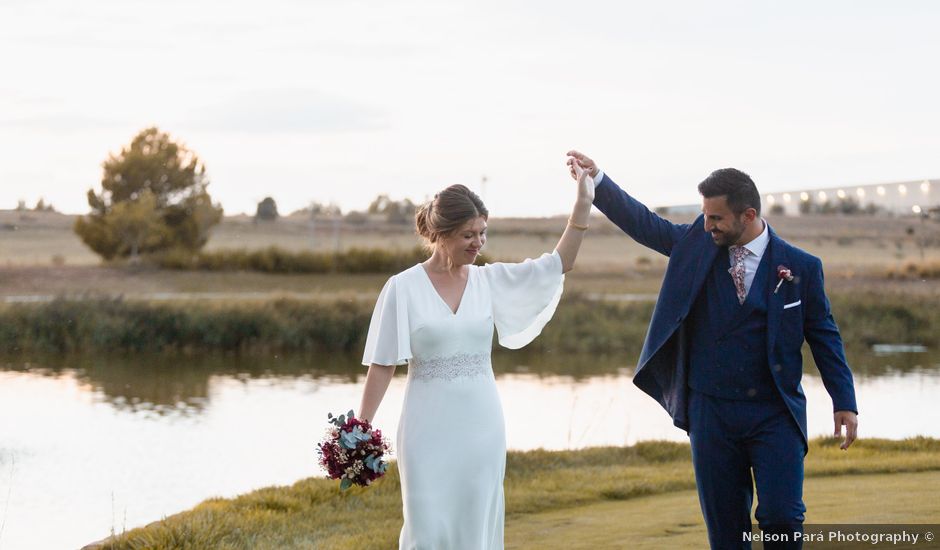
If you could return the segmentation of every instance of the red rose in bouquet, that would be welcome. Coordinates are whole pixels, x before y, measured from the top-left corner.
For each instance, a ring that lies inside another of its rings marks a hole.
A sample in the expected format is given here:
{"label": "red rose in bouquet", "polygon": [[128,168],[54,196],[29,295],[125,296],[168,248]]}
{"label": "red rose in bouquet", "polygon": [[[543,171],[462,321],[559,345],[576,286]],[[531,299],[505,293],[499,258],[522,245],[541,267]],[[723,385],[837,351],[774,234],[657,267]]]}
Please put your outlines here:
{"label": "red rose in bouquet", "polygon": [[373,429],[369,422],[355,417],[354,413],[351,409],[347,414],[335,417],[330,413],[327,418],[332,425],[325,439],[318,444],[319,464],[325,468],[329,478],[341,480],[340,489],[345,490],[354,484],[362,486],[366,486],[386,473],[388,464],[384,456],[390,452],[388,442],[383,438],[381,430]]}

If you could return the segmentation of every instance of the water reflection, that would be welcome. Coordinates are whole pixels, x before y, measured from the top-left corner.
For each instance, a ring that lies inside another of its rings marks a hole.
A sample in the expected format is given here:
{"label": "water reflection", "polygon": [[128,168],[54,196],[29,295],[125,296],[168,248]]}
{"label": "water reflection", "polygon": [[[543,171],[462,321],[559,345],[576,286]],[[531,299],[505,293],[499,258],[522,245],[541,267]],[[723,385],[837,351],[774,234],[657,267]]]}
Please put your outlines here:
{"label": "water reflection", "polygon": [[[302,379],[314,387],[324,384],[357,383],[365,373],[365,368],[359,365],[358,355],[333,354],[245,357],[214,355],[185,356],[147,355],[99,357],[47,357],[28,361],[10,357],[0,364],[0,369],[56,377],[67,375],[86,385],[104,401],[119,410],[167,415],[189,415],[202,413],[211,398],[210,381],[214,376],[242,382],[263,379],[271,383],[291,385]],[[595,377],[630,375],[633,371],[635,355],[623,354],[593,356],[501,350],[493,355],[493,368],[498,377],[522,374],[544,379],[562,377],[577,383]],[[902,374],[940,374],[940,352],[934,350],[922,353],[875,354],[869,351],[848,351],[848,359],[857,380]],[[810,378],[818,375],[811,354],[804,350],[804,371]],[[407,370],[401,367],[396,376],[404,376]]]}
{"label": "water reflection", "polygon": [[310,378],[321,383],[355,382],[361,373],[350,356],[336,355],[325,355],[321,357],[286,357],[275,355],[268,357],[243,357],[212,355],[187,356],[149,355],[98,357],[68,356],[47,357],[26,361],[8,358],[2,366],[3,370],[20,371],[51,377],[69,376],[86,385],[106,402],[118,409],[133,412],[152,412],[158,414],[193,414],[204,410],[210,398],[211,378],[218,377],[245,382],[264,378],[279,383],[289,384],[300,378]]}
{"label": "water reflection", "polygon": [[[190,507],[210,496],[231,496],[264,486],[289,483],[320,473],[315,462],[314,443],[321,437],[327,411],[340,412],[358,404],[364,372],[355,355],[289,356],[285,357],[167,356],[12,358],[0,362],[0,417],[16,421],[0,422],[0,490],[10,495],[3,547],[76,547],[124,526],[131,528]],[[507,443],[510,449],[563,449],[602,445],[625,445],[647,439],[687,440],[658,405],[632,384],[632,357],[498,352],[493,359],[507,423]],[[940,415],[934,403],[940,388],[940,353],[850,356],[856,375],[864,437],[940,436]],[[832,430],[831,402],[809,359],[804,385],[808,401],[810,435],[826,434]],[[395,434],[404,394],[403,368],[390,386],[376,420],[387,433]],[[56,530],[46,529],[49,517],[59,518]]]}
{"label": "water reflection", "polygon": [[[935,373],[940,371],[940,350],[928,350],[924,352],[917,352],[877,353],[868,349],[848,349],[846,353],[848,362],[856,379],[861,379],[900,374],[912,374]],[[812,357],[808,348],[804,346],[804,373],[812,375],[819,375]]]}

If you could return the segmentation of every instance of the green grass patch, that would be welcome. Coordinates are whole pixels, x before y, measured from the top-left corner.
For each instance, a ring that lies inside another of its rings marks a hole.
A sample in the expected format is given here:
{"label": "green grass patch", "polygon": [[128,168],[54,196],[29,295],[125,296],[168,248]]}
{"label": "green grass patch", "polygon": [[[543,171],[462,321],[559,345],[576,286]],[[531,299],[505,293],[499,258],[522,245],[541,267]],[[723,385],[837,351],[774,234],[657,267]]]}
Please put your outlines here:
{"label": "green grass patch", "polygon": [[911,343],[933,346],[940,344],[940,296],[911,296],[885,295],[872,292],[842,293],[829,296],[832,310],[841,332],[846,346],[861,346],[867,348],[876,343]]}
{"label": "green grass patch", "polygon": [[[708,548],[707,533],[695,490],[688,490],[621,501],[610,501],[525,516],[522,520],[507,523],[506,550],[537,548],[541,550],[591,550],[616,547],[641,550],[684,549]],[[807,506],[806,523],[808,532],[819,533],[818,524],[867,524],[898,525],[912,522],[934,524],[940,522],[940,500],[935,498],[936,487],[940,484],[940,470],[910,473],[817,477],[809,478],[804,485],[804,500]],[[855,546],[830,543],[827,548],[860,548]]]}
{"label": "green grass patch", "polygon": [[[363,346],[373,308],[373,299],[351,297],[311,300],[281,298],[270,300],[217,303],[204,301],[152,302],[117,299],[61,299],[39,304],[8,304],[0,307],[0,348],[14,353],[203,352],[241,353],[359,351]],[[526,348],[528,352],[599,353],[623,353],[638,357],[654,306],[652,302],[614,302],[591,300],[576,292],[565,295],[554,317],[538,339]],[[833,296],[833,306],[847,349],[868,349],[872,343],[912,343],[935,346],[940,342],[940,297],[907,300],[862,293]]]}
{"label": "green grass patch", "polygon": [[[289,487],[268,487],[231,499],[210,499],[188,511],[120,535],[101,546],[105,549],[274,549],[327,548],[333,550],[394,548],[402,522],[399,479],[394,463],[387,476],[371,487],[340,492],[335,482],[323,479],[305,479]],[[631,446],[552,452],[546,451],[510,452],[507,461],[506,490],[507,520],[509,524],[525,522],[527,516],[607,502],[622,501],[695,488],[688,445],[668,442],[646,442]],[[860,440],[847,452],[840,451],[834,440],[813,440],[806,463],[807,477],[822,477],[852,474],[916,472],[940,470],[940,439],[917,438],[904,440]]]}
{"label": "green grass patch", "polygon": [[223,304],[190,301],[152,303],[114,299],[73,300],[58,299],[46,304],[15,304],[0,308],[0,348],[16,353],[105,353],[150,352],[199,352],[266,353],[280,351],[312,352],[321,351],[351,351],[362,347],[373,307],[360,300],[332,300],[326,304],[310,301],[279,299],[271,301]]}

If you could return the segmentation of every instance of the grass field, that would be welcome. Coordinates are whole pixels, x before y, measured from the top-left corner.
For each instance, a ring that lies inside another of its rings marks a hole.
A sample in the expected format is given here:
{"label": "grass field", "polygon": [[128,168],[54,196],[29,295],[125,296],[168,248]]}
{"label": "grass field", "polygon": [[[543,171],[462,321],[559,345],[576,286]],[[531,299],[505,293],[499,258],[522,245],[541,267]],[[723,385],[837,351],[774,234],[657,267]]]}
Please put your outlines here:
{"label": "grass field", "polygon": [[[647,442],[624,448],[599,448],[560,452],[537,451],[509,453],[507,465],[506,490],[507,548],[701,548],[705,534],[695,494],[688,446],[679,443]],[[393,467],[387,477],[371,487],[340,493],[334,481],[306,479],[290,487],[264,488],[233,499],[211,499],[191,510],[129,532],[99,547],[112,550],[189,548],[238,549],[385,549],[394,547],[402,521],[398,476]],[[841,452],[832,440],[813,440],[807,460],[806,502],[809,508],[807,522],[903,522],[940,523],[940,507],[933,495],[940,477],[940,441],[920,438],[905,441],[861,440],[848,452]]]}
{"label": "grass field", "polygon": [[[707,548],[708,544],[696,492],[690,490],[623,501],[597,503],[581,507],[530,515],[522,521],[507,523],[506,550],[533,548],[544,550],[592,550],[598,548],[616,548],[646,550]],[[940,500],[935,498],[934,487],[940,486],[940,471],[916,473],[859,475],[809,478],[804,485],[804,500],[808,508],[806,524],[881,524],[936,523],[940,520]]]}

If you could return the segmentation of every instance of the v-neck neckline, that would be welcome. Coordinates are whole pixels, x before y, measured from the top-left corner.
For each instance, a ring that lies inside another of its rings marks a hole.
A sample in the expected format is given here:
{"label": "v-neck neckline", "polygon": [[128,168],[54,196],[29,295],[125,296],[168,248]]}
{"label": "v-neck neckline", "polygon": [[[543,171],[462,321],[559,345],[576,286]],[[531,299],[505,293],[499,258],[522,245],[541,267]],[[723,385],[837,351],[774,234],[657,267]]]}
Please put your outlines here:
{"label": "v-neck neckline", "polygon": [[424,275],[424,278],[430,286],[433,292],[446,311],[450,313],[453,318],[457,316],[463,305],[466,294],[470,284],[471,275],[472,271],[472,267],[468,266],[467,280],[461,292],[460,297],[456,310],[452,309],[440,293],[435,285],[423,263],[416,264],[417,266]]}

